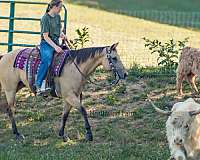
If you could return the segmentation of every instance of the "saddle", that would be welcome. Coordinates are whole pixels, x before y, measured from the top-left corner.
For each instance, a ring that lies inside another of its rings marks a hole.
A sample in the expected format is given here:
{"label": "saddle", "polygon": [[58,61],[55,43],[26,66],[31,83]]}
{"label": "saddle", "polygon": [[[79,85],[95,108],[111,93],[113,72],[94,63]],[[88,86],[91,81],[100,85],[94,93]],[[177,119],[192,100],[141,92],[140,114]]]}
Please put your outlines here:
{"label": "saddle", "polygon": [[[26,48],[20,51],[16,57],[13,67],[16,68],[26,71],[26,76],[29,83],[29,86],[31,90],[35,95],[36,93],[35,83],[37,76],[37,75],[41,62],[40,56],[40,52],[38,47],[34,48]],[[54,52],[54,55],[50,66],[46,77],[46,82],[45,86],[51,88],[51,90],[50,94],[55,97],[57,97],[58,96],[56,92],[54,80],[54,77],[60,77],[67,57],[69,56],[69,49],[67,49],[63,51],[65,52],[63,53],[58,53]]]}

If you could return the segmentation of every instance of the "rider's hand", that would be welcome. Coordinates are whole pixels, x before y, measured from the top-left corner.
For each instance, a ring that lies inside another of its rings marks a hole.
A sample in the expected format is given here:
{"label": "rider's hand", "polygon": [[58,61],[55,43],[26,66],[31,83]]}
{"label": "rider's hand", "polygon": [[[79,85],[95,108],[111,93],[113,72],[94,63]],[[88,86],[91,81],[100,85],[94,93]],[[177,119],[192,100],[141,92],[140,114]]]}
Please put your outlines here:
{"label": "rider's hand", "polygon": [[62,32],[60,35],[60,37],[62,40],[66,40],[67,39],[66,35]]}
{"label": "rider's hand", "polygon": [[55,50],[57,53],[63,53],[64,52],[61,47],[57,46],[56,45]]}

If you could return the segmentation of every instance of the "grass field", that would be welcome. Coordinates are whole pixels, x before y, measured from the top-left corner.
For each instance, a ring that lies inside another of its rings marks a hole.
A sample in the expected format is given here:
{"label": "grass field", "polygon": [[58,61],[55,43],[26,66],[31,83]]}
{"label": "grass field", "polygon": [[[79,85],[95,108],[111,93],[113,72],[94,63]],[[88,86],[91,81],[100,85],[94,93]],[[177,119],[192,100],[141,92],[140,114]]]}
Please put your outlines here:
{"label": "grass field", "polygon": [[[71,139],[69,142],[64,143],[58,136],[58,132],[62,109],[62,101],[57,99],[42,99],[31,96],[28,91],[24,90],[18,94],[17,98],[16,117],[20,131],[27,137],[24,144],[16,143],[10,129],[11,127],[8,118],[2,114],[0,116],[0,159],[5,160],[10,160],[17,159],[24,160],[28,159],[35,160],[37,159],[44,160],[50,159],[55,160],[67,159],[74,160],[113,159],[148,160],[165,159],[169,156],[169,152],[167,148],[164,130],[164,124],[165,118],[160,117],[155,113],[147,102],[145,102],[146,94],[147,93],[160,87],[154,87],[162,84],[164,80],[158,79],[136,79],[138,77],[130,76],[128,81],[116,87],[111,89],[99,86],[103,86],[109,83],[105,80],[99,81],[98,86],[88,85],[87,90],[84,94],[84,103],[88,111],[94,137],[94,141],[92,143],[84,142],[84,135],[83,120],[79,113],[75,110],[72,111],[66,126],[66,131],[69,135]],[[101,79],[103,74],[103,73],[96,73],[97,78],[101,74]],[[166,82],[172,81],[172,79],[166,79]],[[162,101],[164,105],[165,100],[161,98]],[[106,113],[112,113],[111,115],[107,115]],[[131,76],[133,73],[129,72]]]}
{"label": "grass field", "polygon": [[200,4],[199,0],[184,0],[184,3],[180,0],[171,0],[167,1],[157,0],[144,0],[140,1],[136,0],[126,0],[122,1],[118,0],[112,1],[114,0],[98,0],[94,1],[90,0],[68,0],[69,3],[78,4],[85,6],[88,6],[92,8],[96,8],[100,10],[104,10],[119,14],[127,15],[132,17],[136,17],[164,24],[168,24],[181,27],[188,28],[200,28],[200,23],[199,21],[200,17],[200,13],[198,7]]}
{"label": "grass field", "polygon": [[[128,68],[135,63],[143,65],[156,65],[156,56],[150,54],[148,50],[144,48],[144,42],[141,38],[146,37],[152,39],[158,39],[162,41],[165,41],[173,38],[177,40],[182,40],[186,37],[190,37],[188,46],[189,45],[196,47],[199,47],[199,32],[195,30],[180,28],[163,24],[161,24],[137,18],[127,16],[94,9],[83,6],[68,4],[69,19],[68,22],[68,38],[74,38],[75,34],[74,30],[77,28],[81,28],[85,26],[89,27],[90,37],[91,35],[91,41],[86,46],[98,46],[109,45],[116,42],[120,42],[119,48],[119,52],[123,61]],[[20,4],[16,4],[16,16],[20,17],[24,17],[25,14],[28,17],[42,17],[45,7],[37,5],[35,6],[27,6]],[[15,30],[28,30],[39,31],[39,22],[17,21],[15,23]],[[18,34],[14,34],[14,42],[21,43],[38,44],[39,40],[39,36],[28,35]],[[4,5],[0,3],[1,10],[0,11],[0,15],[9,16],[9,6]],[[0,29],[8,29],[8,21],[1,21]],[[7,33],[0,33],[1,38],[0,40],[7,43]],[[0,46],[0,52],[6,52],[7,48]],[[28,10],[23,10],[25,6]]]}
{"label": "grass field", "polygon": [[100,9],[109,10],[109,11],[124,10],[131,12],[138,10],[163,10],[191,12],[199,11],[198,5],[199,7],[200,3],[198,0],[184,0],[184,4],[181,0],[170,0],[166,1],[158,0],[141,0],[143,1],[135,0],[122,0],[124,1],[116,0],[72,0],[67,0],[67,2],[77,4],[79,4],[83,5]]}
{"label": "grass field", "polygon": [[[170,104],[181,100],[176,97],[175,86],[175,75],[159,76],[154,76],[158,69],[156,68],[142,68],[135,66],[129,72],[129,76],[127,80],[114,88],[106,87],[112,78],[99,70],[92,76],[97,79],[98,86],[88,84],[85,88],[83,95],[84,99],[83,103],[87,109],[94,137],[94,141],[90,143],[84,141],[84,134],[83,119],[77,110],[72,110],[66,125],[66,133],[69,134],[70,140],[64,143],[58,136],[59,126],[63,107],[62,100],[49,98],[45,99],[32,96],[26,88],[17,94],[16,118],[19,131],[24,134],[26,138],[24,143],[17,143],[11,131],[11,126],[7,116],[1,112],[0,117],[0,160],[95,160],[166,160],[170,157],[165,132],[165,122],[167,118],[157,114],[146,100],[148,93],[152,98],[156,105],[164,109],[170,109]],[[119,3],[110,3],[114,1],[105,1],[102,3],[94,3],[96,1],[73,1],[73,4],[68,4],[69,19],[68,24],[68,34],[69,38],[75,37],[74,30],[79,27],[88,26],[90,30],[92,40],[86,46],[98,46],[107,45],[119,41],[119,52],[123,61],[128,68],[136,62],[141,65],[156,65],[156,56],[152,56],[144,47],[143,37],[165,41],[172,38],[182,40],[186,37],[190,37],[188,46],[200,47],[199,38],[200,34],[198,30],[186,29],[144,20],[128,16],[115,14],[110,12],[87,7],[89,3],[98,8],[107,10],[111,7],[118,9],[117,7],[128,9],[152,9],[156,5],[161,9],[166,6],[158,3],[161,1],[151,1],[152,5],[143,0],[144,4],[139,1],[116,1]],[[44,10],[44,6],[25,6],[21,4],[16,6],[16,16],[41,17]],[[15,34],[15,42],[20,43],[29,43],[37,44],[39,41],[39,36]],[[15,29],[20,30],[39,30],[39,23],[15,21]],[[188,4],[188,11],[192,10],[193,5],[197,9],[197,0],[192,3],[178,3],[181,1],[168,1],[169,5],[180,4],[180,6],[173,9],[178,10],[187,10],[183,7]],[[9,6],[0,4],[0,15],[8,16]],[[7,21],[0,20],[0,29],[7,29],[8,25]],[[7,34],[0,33],[0,41],[7,42]],[[185,99],[190,96],[189,86],[184,84],[184,88],[187,92]],[[0,52],[5,53],[8,48],[0,46]],[[134,8],[129,5],[129,2],[135,2]],[[86,6],[81,6],[75,4],[83,2]],[[195,98],[199,103],[200,98]]]}
{"label": "grass field", "polygon": [[[26,89],[20,92],[17,97],[16,118],[19,131],[24,134],[26,138],[24,143],[17,143],[14,138],[11,132],[11,125],[6,115],[0,113],[0,160],[28,160],[59,160],[63,159],[78,160],[129,160],[166,160],[170,157],[165,133],[165,122],[167,117],[162,116],[156,113],[146,99],[148,93],[156,104],[163,109],[170,109],[170,104],[179,101],[176,96],[174,83],[175,79],[175,75],[169,76],[149,76],[154,74],[155,69],[141,69],[136,67],[129,71],[129,76],[126,82],[121,83],[117,86],[111,89],[110,87],[104,87],[110,78],[107,74],[100,72],[96,72],[95,77],[101,79],[96,86],[88,84],[87,89],[83,94],[85,98],[83,102],[89,114],[89,120],[91,124],[94,137],[94,141],[90,143],[84,141],[84,134],[83,119],[77,110],[72,110],[66,125],[66,131],[70,137],[70,141],[64,143],[58,136],[59,127],[63,105],[61,100],[49,98],[45,99],[36,97],[32,97]],[[190,93],[187,86],[184,85],[184,90]],[[199,97],[194,99],[200,101]]]}

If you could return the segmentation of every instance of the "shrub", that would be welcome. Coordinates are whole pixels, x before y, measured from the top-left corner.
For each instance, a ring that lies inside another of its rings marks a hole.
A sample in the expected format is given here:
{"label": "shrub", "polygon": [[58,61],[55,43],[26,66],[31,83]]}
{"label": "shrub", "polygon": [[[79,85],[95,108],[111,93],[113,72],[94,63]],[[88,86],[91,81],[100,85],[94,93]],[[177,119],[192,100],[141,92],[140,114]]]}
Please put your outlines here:
{"label": "shrub", "polygon": [[69,44],[68,44],[71,50],[72,49],[79,49],[84,47],[85,43],[89,42],[90,38],[89,31],[88,33],[88,29],[89,28],[85,27],[81,29],[76,29],[76,32],[78,36],[79,37],[72,40],[69,40]]}
{"label": "shrub", "polygon": [[168,41],[163,43],[156,39],[157,40],[151,40],[147,38],[143,38],[145,42],[145,47],[149,47],[148,48],[151,52],[151,54],[158,53],[158,59],[157,57],[158,66],[160,66],[169,69],[175,69],[177,67],[178,63],[178,55],[180,51],[184,48],[186,43],[187,43],[189,38],[186,38],[182,41],[178,41],[178,42],[173,39],[171,39]]}

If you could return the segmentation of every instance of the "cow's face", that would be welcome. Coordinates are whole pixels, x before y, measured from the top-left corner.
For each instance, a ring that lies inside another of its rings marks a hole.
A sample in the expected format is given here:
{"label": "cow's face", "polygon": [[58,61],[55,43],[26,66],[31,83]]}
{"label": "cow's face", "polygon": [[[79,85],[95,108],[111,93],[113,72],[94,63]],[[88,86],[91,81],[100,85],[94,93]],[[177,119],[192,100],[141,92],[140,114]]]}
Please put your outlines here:
{"label": "cow's face", "polygon": [[188,112],[173,112],[169,118],[169,121],[172,127],[172,134],[173,140],[176,145],[182,146],[185,142],[186,137],[188,136],[192,120],[192,117],[190,113]]}

